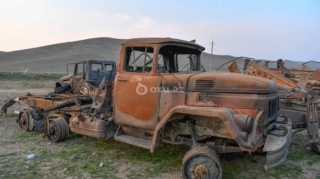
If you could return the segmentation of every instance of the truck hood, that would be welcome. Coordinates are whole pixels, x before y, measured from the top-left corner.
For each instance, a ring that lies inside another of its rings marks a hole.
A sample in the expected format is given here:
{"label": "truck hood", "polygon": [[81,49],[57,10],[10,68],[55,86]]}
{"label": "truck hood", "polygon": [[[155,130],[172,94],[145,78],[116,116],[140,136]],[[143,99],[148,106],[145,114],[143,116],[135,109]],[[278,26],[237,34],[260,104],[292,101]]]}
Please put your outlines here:
{"label": "truck hood", "polygon": [[216,72],[205,72],[190,76],[187,85],[187,92],[209,92],[232,93],[245,93],[264,94],[277,93],[277,89],[276,85],[273,81],[263,78],[234,73]]}

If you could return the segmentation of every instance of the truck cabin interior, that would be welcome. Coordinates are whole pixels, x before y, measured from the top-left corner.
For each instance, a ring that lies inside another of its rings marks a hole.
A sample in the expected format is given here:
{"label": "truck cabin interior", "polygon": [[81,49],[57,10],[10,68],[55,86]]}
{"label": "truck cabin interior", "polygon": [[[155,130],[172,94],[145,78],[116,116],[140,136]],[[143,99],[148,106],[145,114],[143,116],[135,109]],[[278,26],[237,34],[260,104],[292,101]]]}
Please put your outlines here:
{"label": "truck cabin interior", "polygon": [[126,52],[126,65],[125,70],[129,72],[143,72],[147,73],[151,72],[153,64],[154,59],[157,63],[157,67],[156,71],[160,73],[184,73],[192,71],[201,71],[200,58],[201,51],[193,48],[183,46],[173,45],[165,45],[160,48],[158,55],[155,59],[154,54],[154,49],[151,47],[127,47]]}

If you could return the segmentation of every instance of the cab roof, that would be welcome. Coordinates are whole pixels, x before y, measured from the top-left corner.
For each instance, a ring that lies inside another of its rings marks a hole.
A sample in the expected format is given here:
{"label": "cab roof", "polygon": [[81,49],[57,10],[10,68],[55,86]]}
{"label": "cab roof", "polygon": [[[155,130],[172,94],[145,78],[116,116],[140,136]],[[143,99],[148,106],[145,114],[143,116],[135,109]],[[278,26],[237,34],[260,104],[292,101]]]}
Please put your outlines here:
{"label": "cab roof", "polygon": [[117,64],[113,61],[112,61],[104,59],[84,59],[86,60],[81,60],[76,62],[77,64],[90,62],[93,63],[97,63],[112,64]]}
{"label": "cab roof", "polygon": [[160,44],[169,43],[182,44],[187,45],[202,51],[205,50],[205,47],[202,46],[193,42],[178,39],[170,38],[166,37],[168,38],[136,38],[125,40],[122,44],[122,45],[126,44],[127,45],[146,44]]}

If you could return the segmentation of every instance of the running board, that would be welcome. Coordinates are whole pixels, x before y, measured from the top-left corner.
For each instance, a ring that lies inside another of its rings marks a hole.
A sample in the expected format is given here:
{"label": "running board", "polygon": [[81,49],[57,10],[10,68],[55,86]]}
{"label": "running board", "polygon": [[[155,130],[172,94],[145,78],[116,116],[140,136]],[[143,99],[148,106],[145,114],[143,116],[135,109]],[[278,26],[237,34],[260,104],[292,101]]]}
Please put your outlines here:
{"label": "running board", "polygon": [[122,133],[121,126],[119,126],[114,137],[115,140],[118,141],[122,142],[136,146],[138,146],[147,149],[151,150],[152,141],[150,140],[145,139],[132,136],[128,135]]}

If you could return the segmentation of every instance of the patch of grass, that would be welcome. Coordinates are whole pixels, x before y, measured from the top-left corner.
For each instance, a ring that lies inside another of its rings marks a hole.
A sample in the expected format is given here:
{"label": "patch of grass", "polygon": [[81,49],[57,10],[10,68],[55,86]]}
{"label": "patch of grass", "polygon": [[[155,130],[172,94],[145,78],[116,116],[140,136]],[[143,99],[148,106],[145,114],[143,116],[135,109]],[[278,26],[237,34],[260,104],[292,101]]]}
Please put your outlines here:
{"label": "patch of grass", "polygon": [[44,81],[53,80],[55,81],[60,79],[65,74],[43,73],[29,73],[23,74],[25,73],[9,72],[0,72],[0,80],[5,81],[21,81],[19,80],[28,81]]}
{"label": "patch of grass", "polygon": [[[81,168],[85,171],[92,175],[94,173],[100,173],[95,170],[96,166],[102,161],[104,161],[104,166],[108,166],[113,172],[117,173],[119,171],[116,170],[117,166],[112,165],[112,161],[116,160],[120,163],[124,163],[129,164],[133,166],[140,166],[141,163],[146,163],[149,165],[146,167],[142,167],[142,169],[138,171],[128,169],[124,169],[128,172],[127,177],[130,178],[152,178],[152,177],[163,173],[180,171],[182,160],[183,155],[188,151],[188,147],[184,146],[179,146],[165,145],[161,146],[153,153],[146,149],[118,142],[111,139],[109,140],[101,139],[103,140],[95,140],[90,142],[90,148],[87,148],[78,143],[78,144],[72,146],[72,148],[68,147],[64,153],[59,155],[64,155],[68,156],[72,155],[77,156],[73,158],[82,158],[86,161],[91,161],[89,162],[83,162]],[[93,162],[95,166],[91,166]],[[113,154],[108,154],[111,152]]]}
{"label": "patch of grass", "polygon": [[303,135],[299,133],[298,133],[294,135],[293,138],[293,142],[301,144],[307,144],[307,140],[305,139],[307,139],[306,135]]}
{"label": "patch of grass", "polygon": [[297,161],[305,161],[307,165],[311,166],[312,165],[320,160],[320,156],[315,152],[311,150],[302,149],[304,150],[298,149],[291,149],[288,154],[287,158],[288,160]]}
{"label": "patch of grass", "polygon": [[11,153],[1,154],[0,153],[0,158],[3,157],[5,157],[17,155],[16,152],[9,152]]}
{"label": "patch of grass", "polygon": [[[73,177],[80,178],[84,177],[93,178],[128,178],[132,179],[149,178],[154,178],[165,173],[180,173],[183,155],[190,149],[186,146],[160,145],[153,154],[149,150],[126,144],[110,139],[108,140],[104,139],[98,140],[73,134],[67,140],[57,143],[50,143],[42,138],[42,134],[35,132],[13,134],[12,141],[19,145],[28,145],[28,148],[20,151],[15,151],[1,155],[0,157],[0,174],[0,178],[18,178],[23,176],[23,178],[42,178],[48,176],[55,176],[52,178],[62,178]],[[310,165],[318,161],[320,157],[311,151],[307,151],[303,148],[294,148],[289,151],[288,159],[289,161],[267,172],[263,168],[265,161],[265,156],[261,155],[250,155],[246,153],[236,154],[224,154],[220,155],[223,171],[224,178],[246,178],[250,179],[259,178],[270,178],[274,179],[287,178],[300,178],[302,166],[298,164],[305,161],[311,162]],[[26,162],[26,156],[32,153],[36,155],[36,159],[30,162]],[[98,165],[102,162],[103,166]],[[317,178],[320,178],[319,173]]]}
{"label": "patch of grass", "polygon": [[24,132],[18,133],[12,136],[12,142],[16,142],[17,144],[17,142],[22,143],[33,141],[38,141],[42,139],[43,134],[42,133],[34,132],[36,131],[33,131],[29,132]]}
{"label": "patch of grass", "polygon": [[301,167],[293,164],[284,164],[286,165],[282,165],[275,168],[270,172],[267,173],[268,175],[273,177],[277,179],[286,178],[300,178],[301,171]]}

